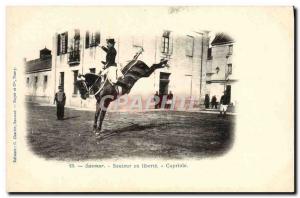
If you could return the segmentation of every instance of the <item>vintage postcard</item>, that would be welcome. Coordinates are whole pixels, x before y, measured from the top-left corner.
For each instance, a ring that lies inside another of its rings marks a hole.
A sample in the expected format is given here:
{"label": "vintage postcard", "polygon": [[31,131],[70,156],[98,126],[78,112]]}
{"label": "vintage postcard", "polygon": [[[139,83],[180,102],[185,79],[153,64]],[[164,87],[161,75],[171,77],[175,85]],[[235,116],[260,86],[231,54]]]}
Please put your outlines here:
{"label": "vintage postcard", "polygon": [[294,7],[222,7],[126,6],[31,7],[11,6],[6,8],[6,35],[7,129],[6,133],[7,151],[7,192],[282,192],[291,193],[295,191],[294,149]]}

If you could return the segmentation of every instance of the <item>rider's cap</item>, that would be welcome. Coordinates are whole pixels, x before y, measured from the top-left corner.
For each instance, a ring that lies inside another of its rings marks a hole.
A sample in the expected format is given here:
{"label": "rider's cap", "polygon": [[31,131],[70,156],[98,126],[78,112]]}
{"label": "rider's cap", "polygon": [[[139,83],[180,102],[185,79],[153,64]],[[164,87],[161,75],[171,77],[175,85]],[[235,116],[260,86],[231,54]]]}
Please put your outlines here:
{"label": "rider's cap", "polygon": [[107,44],[108,43],[115,44],[115,40],[113,39],[106,39]]}

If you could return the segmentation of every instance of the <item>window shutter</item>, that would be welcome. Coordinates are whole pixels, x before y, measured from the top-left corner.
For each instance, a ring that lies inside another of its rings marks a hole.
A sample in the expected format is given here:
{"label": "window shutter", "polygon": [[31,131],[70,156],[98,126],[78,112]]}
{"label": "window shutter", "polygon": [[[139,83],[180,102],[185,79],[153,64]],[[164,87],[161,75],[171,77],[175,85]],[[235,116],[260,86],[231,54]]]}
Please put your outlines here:
{"label": "window shutter", "polygon": [[89,31],[86,32],[85,44],[85,48],[89,48],[89,42],[90,44],[89,37]]}
{"label": "window shutter", "polygon": [[100,44],[100,32],[96,32],[95,37],[95,44]]}
{"label": "window shutter", "polygon": [[59,33],[57,36],[57,56],[59,56],[61,52],[60,46],[61,44],[61,37]]}
{"label": "window shutter", "polygon": [[65,52],[63,53],[67,53],[68,49],[67,51],[68,47],[68,32],[66,32],[65,35]]}
{"label": "window shutter", "polygon": [[164,37],[161,37],[161,53],[164,53],[165,46],[164,45]]}
{"label": "window shutter", "polygon": [[172,55],[173,51],[173,37],[171,37],[173,36],[169,37],[169,50],[168,54],[171,55]]}

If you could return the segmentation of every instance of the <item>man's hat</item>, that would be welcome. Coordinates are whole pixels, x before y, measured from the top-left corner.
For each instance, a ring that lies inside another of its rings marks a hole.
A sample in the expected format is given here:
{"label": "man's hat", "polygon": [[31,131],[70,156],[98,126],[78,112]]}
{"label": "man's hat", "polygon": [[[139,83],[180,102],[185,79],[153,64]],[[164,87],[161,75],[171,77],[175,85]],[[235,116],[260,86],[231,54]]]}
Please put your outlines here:
{"label": "man's hat", "polygon": [[106,39],[107,44],[108,43],[115,44],[115,40],[113,39]]}

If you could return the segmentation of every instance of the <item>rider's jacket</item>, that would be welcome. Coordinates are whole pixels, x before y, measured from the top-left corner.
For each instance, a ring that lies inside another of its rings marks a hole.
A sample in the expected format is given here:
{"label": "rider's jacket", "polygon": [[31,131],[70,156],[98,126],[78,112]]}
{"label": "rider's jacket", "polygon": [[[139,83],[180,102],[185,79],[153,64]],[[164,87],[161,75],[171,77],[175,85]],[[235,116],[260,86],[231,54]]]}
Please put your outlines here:
{"label": "rider's jacket", "polygon": [[115,58],[117,54],[117,53],[114,47],[108,48],[107,48],[103,46],[101,48],[107,53],[106,56],[106,62],[102,62],[105,64],[105,68],[107,68],[111,66],[116,66]]}

